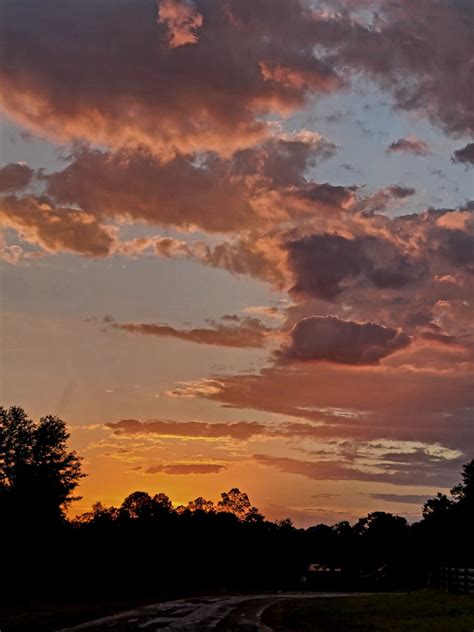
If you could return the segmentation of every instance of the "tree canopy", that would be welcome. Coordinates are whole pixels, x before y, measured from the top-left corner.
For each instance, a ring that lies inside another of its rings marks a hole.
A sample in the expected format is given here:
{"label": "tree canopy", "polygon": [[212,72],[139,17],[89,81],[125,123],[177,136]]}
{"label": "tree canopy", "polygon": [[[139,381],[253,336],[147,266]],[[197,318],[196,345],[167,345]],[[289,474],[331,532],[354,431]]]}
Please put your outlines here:
{"label": "tree canopy", "polygon": [[9,520],[17,523],[34,518],[36,524],[48,524],[62,522],[65,518],[65,511],[72,501],[79,499],[73,493],[83,475],[81,468],[81,458],[73,451],[68,450],[67,443],[69,436],[65,422],[57,417],[50,415],[43,417],[37,422],[32,421],[21,407],[13,406],[7,409],[0,407],[0,505],[3,515]]}

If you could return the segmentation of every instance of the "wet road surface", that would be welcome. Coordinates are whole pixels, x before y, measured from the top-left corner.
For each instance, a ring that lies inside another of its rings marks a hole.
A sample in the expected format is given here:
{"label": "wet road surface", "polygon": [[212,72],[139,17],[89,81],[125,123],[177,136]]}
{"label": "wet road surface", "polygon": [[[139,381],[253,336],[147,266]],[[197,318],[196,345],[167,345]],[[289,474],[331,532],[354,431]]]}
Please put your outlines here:
{"label": "wet road surface", "polygon": [[354,596],[354,593],[313,593],[309,594],[293,593],[247,595],[185,599],[150,605],[62,630],[59,632],[179,632],[273,632],[261,622],[261,615],[265,609],[282,600],[291,599],[315,599],[323,597],[331,597]]}

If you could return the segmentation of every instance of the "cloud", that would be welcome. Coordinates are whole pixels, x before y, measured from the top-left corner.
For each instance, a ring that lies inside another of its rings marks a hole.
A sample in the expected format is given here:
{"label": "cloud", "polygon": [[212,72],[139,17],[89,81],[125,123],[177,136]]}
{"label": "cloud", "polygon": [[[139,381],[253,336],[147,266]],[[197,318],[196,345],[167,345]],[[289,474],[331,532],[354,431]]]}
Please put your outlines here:
{"label": "cloud", "polygon": [[[236,152],[231,159],[221,158],[211,153],[176,157],[164,163],[146,150],[122,150],[114,153],[95,150],[85,146],[78,147],[71,156],[72,160],[64,170],[43,176],[48,194],[59,204],[74,204],[98,217],[111,217],[165,226],[173,226],[186,230],[198,228],[210,232],[227,232],[270,227],[280,221],[287,221],[296,211],[291,205],[291,197],[299,195],[295,188],[306,185],[305,175],[310,168],[333,153],[336,147],[317,133],[302,130],[297,133],[276,135],[259,147]],[[320,201],[325,207],[334,207],[347,201],[347,194],[342,186],[318,185]]]}
{"label": "cloud", "polygon": [[420,485],[433,486],[440,485],[444,487],[451,481],[455,481],[460,465],[459,459],[449,460],[445,459],[435,467],[424,468],[412,467],[404,467],[394,468],[390,471],[383,471],[376,466],[370,471],[353,465],[348,466],[338,461],[315,461],[301,460],[285,457],[278,457],[261,454],[253,455],[256,462],[264,466],[271,467],[285,473],[299,475],[312,480],[347,480],[388,483],[403,485]]}
{"label": "cloud", "polygon": [[444,333],[440,330],[436,331],[425,331],[420,334],[420,337],[428,341],[441,344],[450,346],[454,345],[458,346],[458,340],[456,336],[448,335]]}
{"label": "cloud", "polygon": [[413,195],[417,192],[413,187],[405,187],[398,185],[393,185],[388,187],[388,191],[394,198],[404,199]]}
{"label": "cloud", "polygon": [[387,147],[386,151],[390,153],[395,152],[404,152],[409,153],[420,156],[425,156],[430,153],[429,146],[423,141],[419,139],[411,137],[413,138],[401,138],[396,141],[394,141]]}
{"label": "cloud", "polygon": [[226,466],[218,464],[200,463],[174,463],[176,464],[160,465],[152,465],[145,470],[145,474],[158,474],[160,473],[168,475],[197,475],[216,474],[226,469]]}
{"label": "cloud", "polygon": [[292,291],[295,295],[312,296],[329,300],[334,298],[355,284],[366,283],[378,288],[400,288],[420,281],[426,273],[426,264],[421,258],[416,259],[404,253],[390,241],[369,235],[349,239],[338,234],[316,234],[287,242],[288,262],[295,279]]}
{"label": "cloud", "polygon": [[255,410],[289,416],[296,420],[285,431],[290,435],[318,439],[343,438],[364,441],[380,439],[403,441],[420,441],[439,444],[463,451],[474,442],[474,428],[472,424],[472,411],[474,407],[474,393],[472,387],[472,363],[439,370],[435,368],[416,369],[409,365],[397,366],[354,366],[325,363],[302,363],[297,366],[285,364],[263,369],[258,373],[219,376],[219,380],[214,380],[212,389],[203,390],[198,384],[187,388],[185,395],[203,397],[237,409]]}
{"label": "cloud", "polygon": [[430,497],[429,495],[405,494],[384,493],[374,493],[368,495],[373,499],[391,503],[423,505]]}
{"label": "cloud", "polygon": [[292,192],[296,197],[306,201],[311,204],[320,209],[325,209],[329,211],[333,211],[350,207],[354,199],[355,187],[349,187],[337,186],[326,183],[321,183],[309,182]]}
{"label": "cloud", "polygon": [[223,269],[234,275],[247,275],[261,280],[280,288],[285,285],[286,271],[286,262],[284,254],[279,245],[279,238],[263,237],[253,234],[236,240],[220,242],[212,246],[203,241],[198,240],[189,242],[169,237],[156,236],[141,238],[135,238],[123,241],[117,240],[113,246],[113,252],[129,257],[134,257],[146,254],[167,258],[187,258],[211,267]]}
{"label": "cloud", "polygon": [[165,24],[168,30],[169,46],[173,48],[189,44],[195,44],[198,40],[198,36],[197,32],[203,21],[203,17],[192,3],[185,0],[159,0],[158,4],[159,14],[159,22]]}
{"label": "cloud", "polygon": [[313,96],[337,90],[362,71],[392,95],[397,107],[418,112],[457,135],[474,131],[472,74],[469,62],[474,18],[469,0],[428,0],[421,2],[380,0],[361,12],[359,3],[347,3],[341,12],[335,0],[325,11],[302,0],[230,0],[226,2],[202,0],[162,0],[155,6],[151,0],[123,0],[111,3],[51,0],[21,6],[14,0],[5,0],[0,36],[4,52],[0,66],[3,110],[25,126],[60,139],[85,139],[116,148],[130,143],[147,146],[154,154],[169,158],[177,151],[186,154],[209,149],[226,153],[258,143],[271,131],[264,115],[284,115],[305,106]]}
{"label": "cloud", "polygon": [[51,253],[62,252],[71,252],[88,257],[103,257],[109,254],[114,240],[113,229],[99,224],[94,217],[84,211],[72,208],[54,206],[48,198],[31,196],[23,198],[19,198],[13,195],[0,198],[0,217],[5,225],[16,230],[22,239],[38,246]]}
{"label": "cloud", "polygon": [[267,430],[266,426],[255,422],[216,423],[200,422],[184,422],[153,420],[145,422],[133,419],[128,419],[115,422],[107,423],[106,427],[110,428],[115,434],[119,435],[152,434],[161,436],[199,438],[230,438],[240,441],[244,441],[249,439],[254,436],[265,434]]}
{"label": "cloud", "polygon": [[113,323],[111,328],[134,333],[163,337],[169,337],[200,344],[238,348],[261,348],[265,346],[268,334],[271,330],[262,324],[257,318],[245,318],[236,325],[229,325],[217,323],[211,328],[199,328],[184,330],[177,329],[168,325],[136,323]]}
{"label": "cloud", "polygon": [[426,0],[422,2],[381,0],[370,4],[365,11],[360,11],[360,3],[346,2],[344,10],[321,12],[315,27],[315,37],[321,46],[325,46],[333,52],[332,62],[336,68],[352,69],[354,73],[362,71],[370,78],[376,81],[383,90],[392,94],[396,107],[416,112],[434,122],[453,135],[474,133],[474,92],[472,66],[465,61],[472,57],[472,32],[474,28],[474,17],[471,0]]}
{"label": "cloud", "polygon": [[364,365],[377,364],[380,360],[409,345],[411,340],[405,333],[370,322],[362,323],[347,321],[334,317],[324,317],[312,316],[298,322],[291,331],[291,343],[280,350],[278,355],[280,360],[293,362],[304,361],[319,361],[353,365]]}
{"label": "cloud", "polygon": [[430,235],[433,241],[433,246],[436,250],[437,254],[447,260],[449,263],[457,268],[463,268],[474,274],[474,218],[471,213],[468,213],[468,220],[467,224],[464,228],[458,227],[449,228],[439,224],[430,230]]}
{"label": "cloud", "polygon": [[29,184],[32,179],[34,171],[27,165],[22,163],[11,163],[0,168],[0,193],[13,192],[23,189]]}
{"label": "cloud", "polygon": [[21,124],[39,133],[63,140],[82,139],[115,148],[128,144],[141,146],[166,159],[178,152],[186,154],[204,150],[213,150],[228,154],[237,149],[250,146],[267,136],[272,127],[263,120],[267,113],[285,114],[305,105],[314,94],[332,92],[344,84],[330,66],[314,55],[313,16],[302,1],[272,0],[244,0],[225,2],[163,0],[156,6],[149,0],[120,0],[116,2],[47,0],[22,6],[13,0],[7,0],[3,6],[0,33],[3,53],[0,62],[0,77],[3,87],[1,104],[4,111]]}
{"label": "cloud", "polygon": [[398,185],[392,185],[388,187],[376,190],[372,193],[365,196],[360,196],[355,200],[351,210],[369,217],[370,214],[387,212],[390,209],[394,209],[403,204],[406,199],[412,196],[417,192],[413,187],[405,187]]}
{"label": "cloud", "polygon": [[282,307],[278,307],[274,305],[258,305],[254,306],[248,306],[242,309],[242,312],[263,317],[269,319],[278,321],[284,319],[284,310]]}
{"label": "cloud", "polygon": [[474,143],[469,143],[462,148],[455,151],[453,155],[453,161],[458,163],[462,163],[468,166],[474,164]]}

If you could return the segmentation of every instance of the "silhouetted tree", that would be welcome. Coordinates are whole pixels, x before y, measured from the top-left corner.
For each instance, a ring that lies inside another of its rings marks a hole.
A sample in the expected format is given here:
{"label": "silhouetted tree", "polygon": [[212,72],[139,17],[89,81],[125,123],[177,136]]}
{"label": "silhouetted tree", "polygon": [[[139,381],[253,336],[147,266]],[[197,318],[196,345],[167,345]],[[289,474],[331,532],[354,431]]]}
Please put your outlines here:
{"label": "silhouetted tree", "polygon": [[451,493],[457,503],[463,503],[472,506],[474,505],[474,458],[471,461],[463,466],[462,477],[463,481],[451,490]]}
{"label": "silhouetted tree", "polygon": [[426,520],[430,520],[444,518],[448,518],[449,513],[453,506],[453,501],[448,498],[445,494],[438,493],[436,497],[429,499],[424,505],[422,511],[423,516]]}
{"label": "silhouetted tree", "polygon": [[423,520],[418,525],[414,525],[413,530],[426,559],[431,559],[431,566],[444,565],[474,565],[474,539],[471,535],[474,531],[474,460],[472,460],[463,466],[461,483],[452,488],[450,497],[441,493],[427,501],[423,508]]}
{"label": "silhouetted tree", "polygon": [[57,524],[64,521],[66,509],[71,502],[79,498],[72,495],[80,480],[84,475],[81,471],[81,460],[74,451],[69,451],[67,447],[69,436],[64,422],[57,417],[49,415],[42,418],[36,423],[29,419],[22,408],[14,406],[8,409],[0,408],[0,504],[3,515],[7,521],[16,524]]}
{"label": "silhouetted tree", "polygon": [[259,512],[257,508],[251,505],[248,495],[237,488],[233,488],[228,492],[223,492],[221,495],[221,499],[216,506],[218,511],[231,513],[241,520],[245,520],[249,522],[257,522],[264,518]]}
{"label": "silhouetted tree", "polygon": [[204,499],[203,497],[199,497],[192,501],[189,501],[186,508],[191,512],[200,511],[209,512],[214,511],[214,505],[213,501]]}

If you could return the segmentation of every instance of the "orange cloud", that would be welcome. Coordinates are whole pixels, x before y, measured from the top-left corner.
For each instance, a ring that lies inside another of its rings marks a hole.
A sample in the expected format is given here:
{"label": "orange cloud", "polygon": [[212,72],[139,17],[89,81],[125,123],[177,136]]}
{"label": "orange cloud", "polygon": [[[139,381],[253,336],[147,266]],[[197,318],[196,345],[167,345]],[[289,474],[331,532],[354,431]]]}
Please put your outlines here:
{"label": "orange cloud", "polygon": [[165,24],[168,30],[169,46],[173,48],[189,44],[195,44],[198,40],[197,30],[202,26],[203,20],[203,16],[199,13],[191,2],[184,0],[158,0],[159,22]]}
{"label": "orange cloud", "polygon": [[[22,125],[62,140],[85,139],[116,148],[124,145],[145,146],[156,155],[168,159],[177,152],[185,154],[203,150],[213,150],[228,154],[239,148],[250,146],[267,136],[271,128],[261,116],[271,112],[288,112],[304,105],[312,94],[338,89],[343,83],[329,66],[316,58],[311,30],[313,18],[301,0],[288,4],[287,0],[223,2],[161,0],[154,15],[147,0],[124,0],[118,4],[75,0],[66,5],[60,0],[32,3],[24,11],[17,2],[7,1],[3,7],[0,35],[3,53],[0,63],[0,77],[3,86],[1,108]],[[265,60],[274,68],[272,78],[264,75],[261,65]]]}
{"label": "orange cloud", "polygon": [[[210,232],[224,232],[269,228],[301,212],[292,203],[291,198],[298,195],[298,188],[305,184],[305,174],[316,162],[332,155],[336,147],[318,134],[306,132],[297,134],[276,136],[259,147],[238,152],[230,159],[219,158],[212,154],[200,155],[198,162],[196,156],[178,157],[163,163],[145,150],[107,153],[82,147],[74,153],[72,162],[62,171],[44,176],[48,194],[60,204],[75,204],[99,217],[119,217],[188,230],[198,228]],[[336,209],[347,202],[350,195],[343,187],[314,184],[313,207],[320,204],[328,210]]]}
{"label": "orange cloud", "polygon": [[93,216],[81,210],[70,208],[54,206],[48,199],[32,196],[21,199],[11,195],[0,199],[0,217],[6,226],[15,229],[24,240],[40,246],[45,250],[52,253],[66,251],[89,257],[102,257],[109,254],[114,239],[113,229],[99,224]]}
{"label": "orange cloud", "polygon": [[111,328],[134,333],[163,337],[169,337],[200,344],[238,348],[262,348],[266,343],[267,337],[271,330],[262,324],[257,318],[245,318],[236,325],[230,325],[215,323],[213,328],[198,328],[186,330],[180,330],[168,325],[137,323],[113,323]]}

